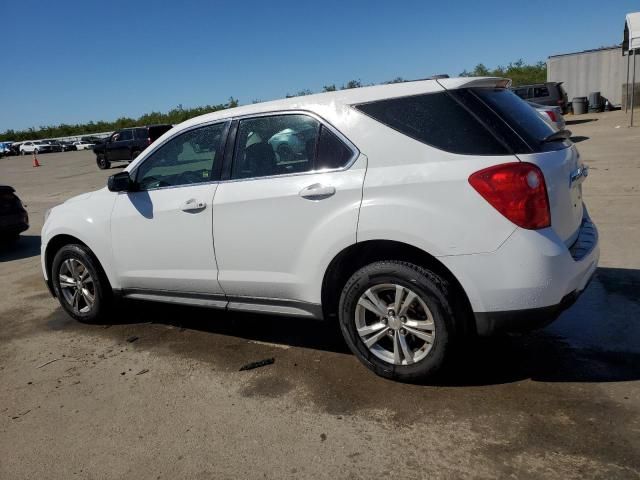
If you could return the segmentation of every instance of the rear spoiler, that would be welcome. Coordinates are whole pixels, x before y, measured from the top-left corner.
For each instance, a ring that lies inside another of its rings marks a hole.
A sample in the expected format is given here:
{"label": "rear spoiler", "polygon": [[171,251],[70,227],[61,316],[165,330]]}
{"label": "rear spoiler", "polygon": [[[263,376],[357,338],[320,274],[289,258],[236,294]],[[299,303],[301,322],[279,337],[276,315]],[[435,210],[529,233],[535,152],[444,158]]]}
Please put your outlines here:
{"label": "rear spoiler", "polygon": [[481,87],[498,88],[509,88],[512,83],[511,79],[499,77],[456,77],[458,78],[440,79],[435,80],[444,88],[448,90],[463,88]]}

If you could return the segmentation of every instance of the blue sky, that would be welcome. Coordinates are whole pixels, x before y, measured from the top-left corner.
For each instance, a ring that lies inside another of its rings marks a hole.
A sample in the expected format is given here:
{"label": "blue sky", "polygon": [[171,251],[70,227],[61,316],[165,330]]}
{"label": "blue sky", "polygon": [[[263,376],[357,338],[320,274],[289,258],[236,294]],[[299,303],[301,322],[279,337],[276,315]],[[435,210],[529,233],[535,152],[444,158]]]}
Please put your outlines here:
{"label": "blue sky", "polygon": [[454,2],[412,1],[302,1],[145,1],[57,1],[3,0],[1,9],[2,71],[0,75],[0,131],[93,120],[112,120],[120,116],[137,116],[150,111],[166,111],[180,104],[187,106],[223,103],[232,95],[242,103],[279,98],[303,89],[320,90],[323,85],[358,79],[365,83],[385,81],[400,76],[411,79],[444,72],[454,75],[481,62],[491,67],[521,58],[528,62],[544,60],[550,55],[621,43],[625,13],[640,10],[638,0],[595,0],[518,2],[458,0]]}

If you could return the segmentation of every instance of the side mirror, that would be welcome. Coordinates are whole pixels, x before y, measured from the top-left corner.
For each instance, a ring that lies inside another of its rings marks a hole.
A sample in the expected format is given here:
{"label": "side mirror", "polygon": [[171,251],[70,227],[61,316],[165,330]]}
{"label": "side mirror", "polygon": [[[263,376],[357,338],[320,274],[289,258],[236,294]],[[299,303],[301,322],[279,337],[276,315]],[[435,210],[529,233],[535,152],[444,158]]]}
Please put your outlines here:
{"label": "side mirror", "polygon": [[108,189],[113,192],[130,191],[134,191],[134,183],[127,171],[124,171],[110,176],[107,183]]}

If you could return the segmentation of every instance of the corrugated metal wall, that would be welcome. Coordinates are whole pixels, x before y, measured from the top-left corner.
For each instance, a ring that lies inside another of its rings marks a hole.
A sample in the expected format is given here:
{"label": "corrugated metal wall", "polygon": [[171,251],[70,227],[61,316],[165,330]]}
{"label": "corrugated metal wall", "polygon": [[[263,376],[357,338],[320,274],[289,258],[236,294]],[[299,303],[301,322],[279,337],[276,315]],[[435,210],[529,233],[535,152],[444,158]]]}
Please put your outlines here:
{"label": "corrugated metal wall", "polygon": [[614,48],[549,57],[547,63],[547,77],[548,81],[564,82],[563,86],[567,92],[570,102],[573,97],[587,97],[589,93],[598,91],[614,105],[620,105],[623,99],[622,92],[626,74],[626,63],[627,57],[622,57],[621,48]]}

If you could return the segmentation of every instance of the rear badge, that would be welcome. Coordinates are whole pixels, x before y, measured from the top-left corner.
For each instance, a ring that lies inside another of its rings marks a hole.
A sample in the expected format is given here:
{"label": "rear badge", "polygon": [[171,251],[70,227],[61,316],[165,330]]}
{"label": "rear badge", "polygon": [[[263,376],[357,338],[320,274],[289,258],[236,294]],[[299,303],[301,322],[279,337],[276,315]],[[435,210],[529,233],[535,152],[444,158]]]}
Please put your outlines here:
{"label": "rear badge", "polygon": [[570,186],[576,183],[581,183],[588,175],[589,166],[582,165],[571,172],[570,177]]}

